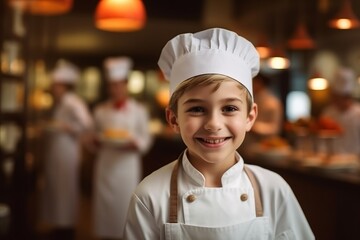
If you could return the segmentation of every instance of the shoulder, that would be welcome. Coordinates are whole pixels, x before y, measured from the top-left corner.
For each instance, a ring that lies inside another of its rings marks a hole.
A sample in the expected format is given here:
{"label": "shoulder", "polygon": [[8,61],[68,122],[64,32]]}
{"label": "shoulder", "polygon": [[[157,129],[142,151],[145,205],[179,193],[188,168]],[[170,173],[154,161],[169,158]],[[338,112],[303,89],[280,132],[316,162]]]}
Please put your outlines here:
{"label": "shoulder", "polygon": [[105,110],[110,108],[110,102],[108,101],[104,102],[102,102],[97,104],[94,108],[94,111],[95,113],[102,112]]}
{"label": "shoulder", "polygon": [[67,104],[85,104],[84,100],[80,97],[74,93],[73,92],[69,92],[64,95],[64,99],[63,101]]}
{"label": "shoulder", "polygon": [[144,196],[154,194],[159,195],[157,194],[162,194],[166,188],[166,187],[170,186],[170,181],[172,172],[174,167],[177,160],[174,161],[154,171],[143,179],[138,186],[135,192],[138,196]]}
{"label": "shoulder", "polygon": [[290,187],[286,181],[278,174],[274,172],[259,166],[255,165],[246,164],[246,165],[254,174],[259,184],[262,193],[270,193],[274,194],[275,193],[283,195],[288,195],[291,191]]}
{"label": "shoulder", "polygon": [[157,211],[154,209],[161,203],[167,202],[169,198],[170,192],[170,187],[171,175],[175,164],[177,160],[164,166],[145,177],[140,183],[135,190],[135,194],[140,201],[149,209],[153,209],[153,211]]}
{"label": "shoulder", "polygon": [[135,99],[131,98],[129,100],[128,98],[128,103],[130,107],[131,105],[132,109],[136,109],[140,111],[145,111],[146,109],[146,108],[145,104]]}
{"label": "shoulder", "polygon": [[77,109],[82,108],[86,108],[87,106],[84,100],[80,97],[74,93],[70,92],[65,95],[63,100],[63,104],[69,108],[73,108]]}

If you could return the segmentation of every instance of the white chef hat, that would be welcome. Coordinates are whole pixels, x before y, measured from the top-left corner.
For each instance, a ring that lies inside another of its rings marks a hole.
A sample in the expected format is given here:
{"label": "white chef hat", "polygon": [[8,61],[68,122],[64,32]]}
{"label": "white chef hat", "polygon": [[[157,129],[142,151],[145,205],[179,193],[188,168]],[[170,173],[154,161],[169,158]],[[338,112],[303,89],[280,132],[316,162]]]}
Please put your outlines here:
{"label": "white chef hat", "polygon": [[120,56],[122,57],[110,57],[104,60],[104,66],[106,74],[108,80],[112,82],[122,81],[127,79],[129,73],[133,66],[133,62],[131,58],[124,56]]}
{"label": "white chef hat", "polygon": [[61,59],[57,62],[55,67],[51,74],[51,78],[54,83],[59,83],[74,84],[79,80],[80,76],[80,71],[77,66],[76,66],[72,63],[66,60]]}
{"label": "white chef hat", "polygon": [[255,47],[249,41],[233,32],[225,29],[217,28],[213,28],[192,34],[190,33],[181,34],[168,41],[162,50],[158,63],[166,79],[170,81],[170,94],[172,95],[179,84],[183,81],[195,76],[205,74],[221,74],[232,78],[238,81],[246,87],[252,95],[252,79],[259,71],[259,56]]}
{"label": "white chef hat", "polygon": [[352,69],[343,67],[340,67],[336,72],[333,80],[331,83],[331,87],[332,91],[338,94],[343,95],[351,95],[353,92],[355,88],[356,82],[356,78],[355,73]]}

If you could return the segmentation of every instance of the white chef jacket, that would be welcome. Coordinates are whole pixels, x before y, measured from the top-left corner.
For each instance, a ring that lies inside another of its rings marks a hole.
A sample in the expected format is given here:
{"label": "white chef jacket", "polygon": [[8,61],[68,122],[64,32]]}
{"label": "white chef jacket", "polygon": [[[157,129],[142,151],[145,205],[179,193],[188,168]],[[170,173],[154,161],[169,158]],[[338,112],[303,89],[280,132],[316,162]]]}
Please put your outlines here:
{"label": "white chef jacket", "polygon": [[111,144],[102,143],[95,164],[93,205],[94,217],[94,228],[96,236],[103,238],[122,238],[128,206],[132,193],[142,178],[142,156],[150,147],[153,140],[148,127],[149,121],[149,116],[144,106],[129,98],[121,109],[116,109],[110,101],[100,105],[94,111],[94,117],[97,130],[100,133],[109,128],[116,129],[123,129],[128,131],[136,141],[139,150],[122,150]]}
{"label": "white chef jacket", "polygon": [[350,108],[345,111],[340,111],[336,106],[330,105],[323,110],[322,116],[326,116],[331,118],[337,122],[341,126],[343,130],[343,134],[337,138],[333,140],[333,149],[334,153],[338,153],[343,154],[341,153],[354,154],[360,156],[360,104],[356,102],[351,105]]}
{"label": "white chef jacket", "polygon": [[43,147],[44,155],[44,188],[41,192],[41,215],[44,221],[59,227],[74,227],[77,222],[77,216],[80,192],[79,187],[79,180],[81,153],[81,144],[80,137],[83,132],[91,128],[93,123],[91,115],[85,103],[78,96],[71,92],[67,92],[62,98],[60,103],[55,107],[52,119],[55,123],[62,124],[66,124],[70,131],[55,127],[44,129],[44,143]]}
{"label": "white chef jacket", "polygon": [[[206,226],[211,227],[222,226],[226,226],[247,221],[256,218],[253,190],[249,179],[243,170],[244,166],[243,159],[237,154],[238,162],[226,172],[222,177],[222,187],[227,189],[224,197],[231,196],[231,192],[238,191],[245,193],[249,196],[248,200],[244,203],[240,204],[221,204],[230,200],[226,199],[214,199],[214,201],[206,203],[206,209],[200,204],[192,206],[188,203],[187,198],[189,192],[202,192],[206,194],[212,194],[214,188],[208,188],[204,187],[205,181],[203,175],[194,168],[184,153],[183,158],[182,165],[179,169],[178,180],[179,203],[178,210],[178,221],[184,223],[192,224],[195,226]],[[175,162],[172,162],[149,175],[140,183],[132,197],[128,213],[127,223],[125,229],[125,239],[129,240],[136,239],[165,239],[164,224],[168,223],[169,215],[170,178]],[[298,202],[289,186],[278,174],[257,166],[252,165],[248,165],[257,179],[260,185],[264,215],[269,218],[272,239],[314,239],[314,236]],[[235,205],[241,205],[239,208]],[[238,239],[237,236],[232,239]]]}

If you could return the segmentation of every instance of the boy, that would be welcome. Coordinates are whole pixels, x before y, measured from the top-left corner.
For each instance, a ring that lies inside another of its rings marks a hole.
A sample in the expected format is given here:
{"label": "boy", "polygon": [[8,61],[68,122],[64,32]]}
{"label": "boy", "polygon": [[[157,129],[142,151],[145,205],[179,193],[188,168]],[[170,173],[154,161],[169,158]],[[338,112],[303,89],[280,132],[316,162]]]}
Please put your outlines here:
{"label": "boy", "polygon": [[170,91],[171,97],[169,106],[166,110],[166,116],[169,124],[182,138],[187,148],[177,160],[156,171],[144,179],[137,188],[130,203],[127,223],[125,229],[125,239],[290,239],[314,239],[313,234],[297,201],[289,186],[279,175],[259,167],[246,165],[236,150],[244,140],[246,132],[250,130],[257,116],[257,105],[253,103],[252,88],[252,78],[259,72],[259,56],[252,44],[235,33],[224,29],[216,28],[192,34],[181,34],[169,41],[163,49],[159,61],[159,65],[165,76],[170,82]]}

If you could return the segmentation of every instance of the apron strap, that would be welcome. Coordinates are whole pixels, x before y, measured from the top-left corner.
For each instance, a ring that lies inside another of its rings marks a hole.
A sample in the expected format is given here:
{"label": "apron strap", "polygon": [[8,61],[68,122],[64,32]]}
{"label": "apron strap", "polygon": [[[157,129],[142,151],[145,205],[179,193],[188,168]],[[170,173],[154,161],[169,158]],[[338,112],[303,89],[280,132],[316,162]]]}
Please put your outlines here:
{"label": "apron strap", "polygon": [[[180,162],[184,154],[181,154],[179,158],[176,162],[173,169],[171,177],[170,188],[170,204],[169,223],[177,223],[178,221],[177,215],[178,205],[178,193],[177,180],[179,164],[179,160]],[[260,194],[260,188],[258,182],[253,173],[248,167],[244,165],[244,170],[245,172],[248,176],[252,186],[254,190],[255,203],[256,217],[260,217],[263,216],[263,209],[262,202]]]}
{"label": "apron strap", "polygon": [[[177,223],[178,219],[177,218],[178,200],[178,196],[177,179],[179,164],[179,160],[177,160],[173,169],[171,177],[170,188],[170,209],[169,222],[172,223]],[[179,156],[182,157],[182,156],[183,155]]]}
{"label": "apron strap", "polygon": [[244,165],[244,170],[245,172],[248,176],[252,186],[254,190],[255,204],[256,216],[258,217],[262,217],[263,215],[263,210],[262,201],[260,193],[260,187],[258,182],[250,168]]}

